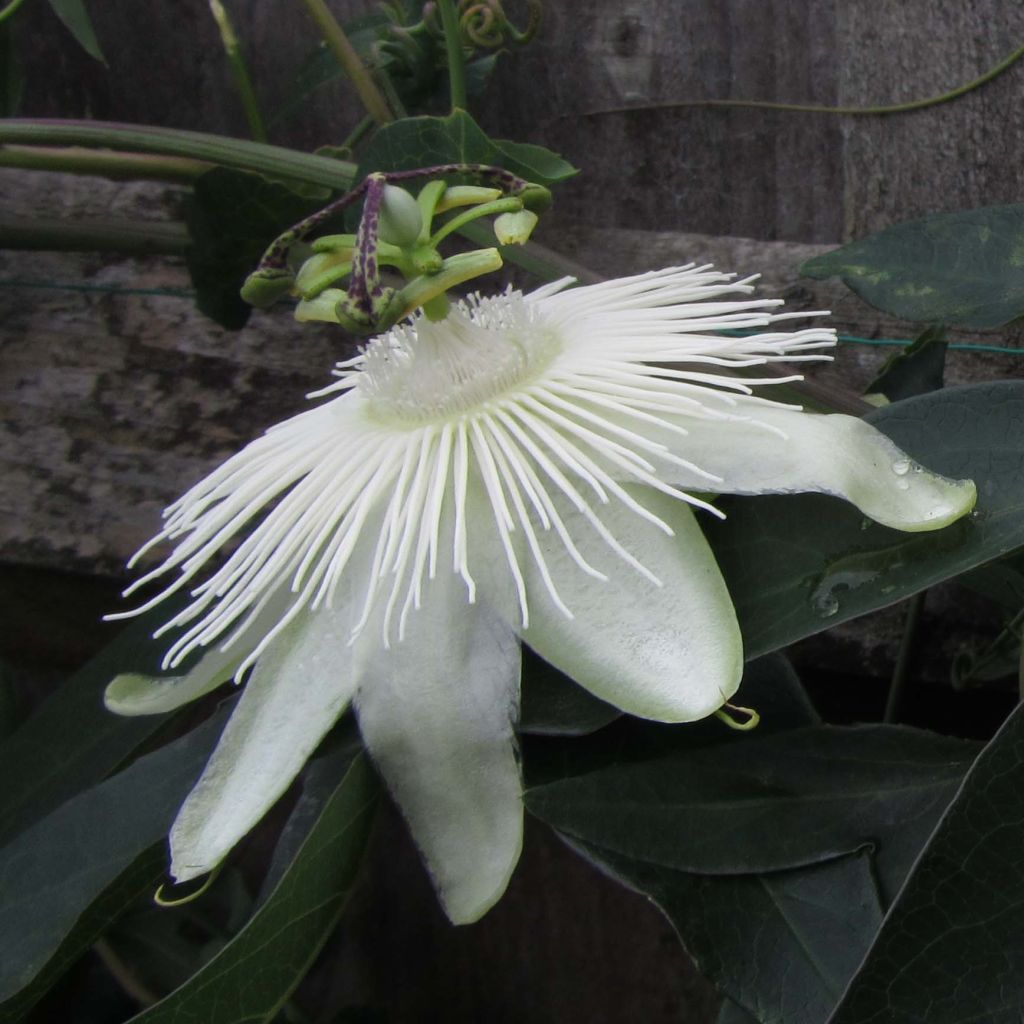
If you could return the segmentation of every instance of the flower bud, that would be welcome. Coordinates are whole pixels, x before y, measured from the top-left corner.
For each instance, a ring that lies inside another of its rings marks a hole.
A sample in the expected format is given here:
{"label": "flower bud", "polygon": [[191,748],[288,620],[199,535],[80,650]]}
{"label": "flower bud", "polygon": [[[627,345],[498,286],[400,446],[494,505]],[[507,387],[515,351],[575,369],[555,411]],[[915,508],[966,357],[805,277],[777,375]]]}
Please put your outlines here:
{"label": "flower bud", "polygon": [[494,233],[500,245],[520,245],[525,243],[529,238],[539,219],[537,215],[529,210],[524,209],[518,211],[501,214],[494,220]]}
{"label": "flower bud", "polygon": [[332,252],[316,253],[304,262],[297,274],[295,284],[303,299],[311,299],[327,288],[351,273],[353,253],[351,249]]}
{"label": "flower bud", "polygon": [[294,282],[294,276],[286,269],[267,269],[255,271],[248,275],[240,291],[241,299],[257,308],[267,308],[290,291]]}
{"label": "flower bud", "polygon": [[440,213],[459,207],[474,205],[480,205],[500,199],[503,193],[500,189],[477,186],[449,186],[438,201],[435,212]]}
{"label": "flower bud", "polygon": [[414,197],[404,189],[389,184],[384,186],[384,192],[381,206],[379,238],[403,249],[413,245],[419,237],[423,224],[423,220],[420,208]]}

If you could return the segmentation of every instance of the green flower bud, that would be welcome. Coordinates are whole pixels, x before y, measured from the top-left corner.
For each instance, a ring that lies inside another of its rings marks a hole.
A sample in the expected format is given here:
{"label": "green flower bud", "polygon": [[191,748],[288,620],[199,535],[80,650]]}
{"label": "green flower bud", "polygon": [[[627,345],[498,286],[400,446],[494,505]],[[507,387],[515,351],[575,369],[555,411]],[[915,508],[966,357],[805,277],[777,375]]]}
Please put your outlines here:
{"label": "green flower bud", "polygon": [[241,299],[257,308],[267,308],[290,291],[295,279],[289,271],[284,269],[256,270],[247,277],[240,291]]}
{"label": "green flower bud", "polygon": [[335,288],[328,288],[312,299],[304,299],[297,304],[294,314],[296,320],[302,322],[319,321],[337,323],[341,322],[337,309],[340,303],[347,300],[348,296],[344,290]]}
{"label": "green flower bud", "polygon": [[537,215],[530,210],[525,209],[517,211],[501,214],[494,220],[494,231],[499,244],[508,245],[520,245],[525,243],[529,238],[539,219]]}
{"label": "green flower bud", "polygon": [[349,274],[352,268],[352,250],[338,250],[334,252],[326,252],[314,254],[301,267],[296,277],[296,286],[303,299],[312,299],[325,289]]}
{"label": "green flower bud", "polygon": [[446,189],[436,205],[435,212],[440,213],[459,207],[481,204],[494,201],[502,197],[501,189],[478,186],[451,186]]}
{"label": "green flower bud", "polygon": [[402,316],[410,314],[420,307],[427,305],[450,289],[483,274],[495,271],[502,267],[503,262],[498,249],[490,248],[456,254],[444,260],[440,271],[434,274],[418,277],[408,283],[398,294],[401,301],[394,323]]}
{"label": "green flower bud", "polygon": [[443,258],[437,249],[427,246],[416,248],[411,255],[411,263],[417,274],[430,274],[437,273],[443,267]]}
{"label": "green flower bud", "polygon": [[422,212],[414,197],[404,189],[390,185],[385,185],[381,209],[379,238],[402,248],[406,248],[414,244],[419,237],[423,224]]}

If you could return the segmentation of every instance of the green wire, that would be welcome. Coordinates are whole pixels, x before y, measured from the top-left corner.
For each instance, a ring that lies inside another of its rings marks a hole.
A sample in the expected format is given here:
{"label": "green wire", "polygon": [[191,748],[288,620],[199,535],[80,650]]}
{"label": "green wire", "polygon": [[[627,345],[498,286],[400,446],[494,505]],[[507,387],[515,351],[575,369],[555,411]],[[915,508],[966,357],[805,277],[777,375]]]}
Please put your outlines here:
{"label": "green wire", "polygon": [[[1016,348],[1004,346],[967,343],[949,343],[947,347],[951,350],[1024,355],[1024,348]],[[912,344],[911,340],[889,339],[871,339],[848,335],[837,335],[837,340],[841,342],[871,346],[895,346],[906,347]]]}
{"label": "green wire", "polygon": [[85,293],[96,293],[158,296],[191,299],[195,297],[195,291],[188,289],[134,288],[124,288],[115,286],[48,282],[31,280],[9,279],[0,281],[0,288],[21,288],[71,291]]}

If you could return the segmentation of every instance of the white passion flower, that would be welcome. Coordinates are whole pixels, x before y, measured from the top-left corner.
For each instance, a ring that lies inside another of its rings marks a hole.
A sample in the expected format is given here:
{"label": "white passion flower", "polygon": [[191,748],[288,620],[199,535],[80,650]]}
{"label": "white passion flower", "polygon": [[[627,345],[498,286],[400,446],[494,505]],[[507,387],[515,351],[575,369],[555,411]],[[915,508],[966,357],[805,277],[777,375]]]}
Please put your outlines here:
{"label": "white passion flower", "polygon": [[[698,494],[818,491],[844,497],[876,521],[903,530],[937,530],[974,506],[975,486],[908,469],[908,457],[875,429],[852,416],[811,414],[752,394],[752,387],[780,381],[741,379],[728,371],[780,360],[819,359],[835,333],[819,327],[786,333],[773,325],[798,314],[772,313],[778,301],[753,298],[751,282],[690,265],[574,289],[567,279],[532,292],[470,298],[437,323],[421,315],[371,340],[359,356],[337,366],[337,381],[311,397],[329,399],[268,430],[169,507],[159,541],[174,545],[167,559],[130,589],[171,574],[174,581],[141,612],[186,587],[192,601],[163,628],[179,632],[165,659],[171,669],[199,649],[208,653],[177,679],[118,676],[107,692],[108,707],[126,715],[168,710],[232,677],[247,684],[212,757],[171,830],[172,873],[182,881],[212,870],[282,794],[343,710],[353,704],[363,739],[412,830],[449,916],[457,924],[476,920],[501,896],[519,856],[522,828],[521,783],[514,736],[520,678],[520,638],[594,694],[633,715],[665,722],[689,722],[716,711],[739,686],[743,657],[734,609],[694,513],[721,514]],[[229,555],[201,576],[230,542],[246,533]],[[758,329],[766,332],[725,337],[715,331]]]}

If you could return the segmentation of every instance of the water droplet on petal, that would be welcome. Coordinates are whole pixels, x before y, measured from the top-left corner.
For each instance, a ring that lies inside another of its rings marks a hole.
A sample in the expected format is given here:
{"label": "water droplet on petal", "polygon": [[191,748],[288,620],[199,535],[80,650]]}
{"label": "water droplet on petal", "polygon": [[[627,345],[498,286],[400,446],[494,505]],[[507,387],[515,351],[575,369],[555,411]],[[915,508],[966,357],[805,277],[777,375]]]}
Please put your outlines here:
{"label": "water droplet on petal", "polygon": [[907,459],[899,459],[892,463],[891,468],[894,474],[901,477],[906,475],[911,470],[911,462]]}

